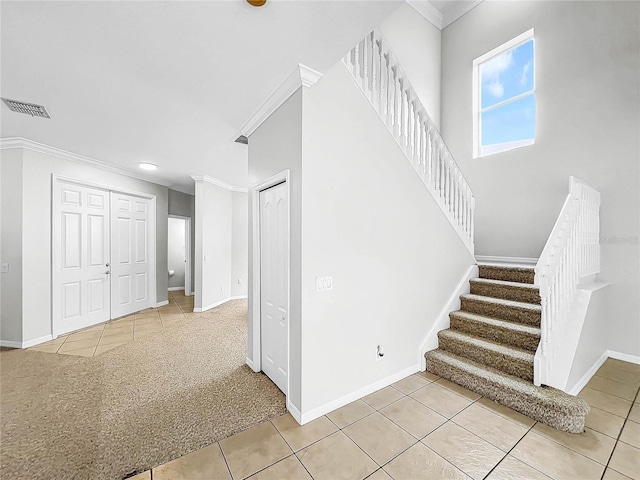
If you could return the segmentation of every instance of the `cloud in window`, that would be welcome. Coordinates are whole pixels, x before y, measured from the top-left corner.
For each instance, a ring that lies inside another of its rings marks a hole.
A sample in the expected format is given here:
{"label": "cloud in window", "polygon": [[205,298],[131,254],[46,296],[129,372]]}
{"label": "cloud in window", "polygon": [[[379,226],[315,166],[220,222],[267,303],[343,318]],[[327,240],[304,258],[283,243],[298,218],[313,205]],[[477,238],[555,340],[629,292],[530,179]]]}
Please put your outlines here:
{"label": "cloud in window", "polygon": [[514,64],[513,51],[510,50],[484,63],[481,67],[482,84],[487,91],[496,98],[501,98],[504,94],[504,85],[501,78],[502,74],[508,70]]}
{"label": "cloud in window", "polygon": [[520,85],[524,86],[527,82],[527,78],[531,63],[529,60],[523,67],[522,74],[520,80]]}

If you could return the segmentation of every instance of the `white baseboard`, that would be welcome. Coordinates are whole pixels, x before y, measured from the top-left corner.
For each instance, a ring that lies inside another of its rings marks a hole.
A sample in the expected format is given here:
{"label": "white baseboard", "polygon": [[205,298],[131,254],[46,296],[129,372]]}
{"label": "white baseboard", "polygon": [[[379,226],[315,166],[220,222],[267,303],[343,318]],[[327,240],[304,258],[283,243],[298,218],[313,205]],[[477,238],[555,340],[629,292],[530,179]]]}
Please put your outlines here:
{"label": "white baseboard", "polygon": [[585,373],[578,381],[567,393],[574,396],[578,394],[591,379],[602,365],[606,361],[608,357],[608,353],[606,350],[596,361]]}
{"label": "white baseboard", "polygon": [[302,415],[298,408],[290,402],[289,397],[287,397],[286,400],[286,407],[289,412],[292,416],[298,423],[298,424],[302,425]]}
{"label": "white baseboard", "polygon": [[420,364],[417,363],[392,375],[357,390],[304,413],[300,413],[300,418],[294,417],[301,426],[313,420],[363,397],[392,384],[416,372],[420,371]]}
{"label": "white baseboard", "polygon": [[456,287],[438,316],[434,325],[427,335],[420,348],[419,352],[421,368],[424,372],[426,365],[425,352],[438,348],[438,332],[449,328],[449,313],[460,309],[460,295],[470,292],[470,280],[478,276],[478,269],[477,265],[471,265],[467,270]]}
{"label": "white baseboard", "polygon": [[640,365],[640,356],[631,355],[610,350],[606,350],[601,356],[583,376],[571,389],[568,393],[571,395],[577,395],[582,390],[608,358],[611,358]]}
{"label": "white baseboard", "polygon": [[242,295],[234,296],[230,297],[230,300],[247,299],[248,297],[248,295],[244,294],[246,295]]}
{"label": "white baseboard", "polygon": [[636,364],[640,364],[640,356],[637,356],[618,352],[609,350],[607,352],[608,357],[611,358],[619,360]]}
{"label": "white baseboard", "polygon": [[222,300],[201,308],[194,307],[193,312],[197,313],[201,313],[221,305],[233,299],[233,297],[229,297],[227,298]]}
{"label": "white baseboard", "polygon": [[168,291],[174,291],[185,290],[185,287],[183,286],[179,287],[170,287],[169,286]]}
{"label": "white baseboard", "polygon": [[246,363],[253,371],[257,373],[260,371],[257,367],[255,363],[248,357],[246,357]]}
{"label": "white baseboard", "polygon": [[478,263],[499,264],[524,264],[534,266],[537,264],[538,259],[534,258],[524,257],[513,257],[495,256],[475,255],[476,260]]}
{"label": "white baseboard", "polygon": [[155,306],[155,308],[158,308],[169,304],[168,300],[166,300],[164,301],[158,302]]}
{"label": "white baseboard", "polygon": [[35,339],[29,340],[25,342],[12,341],[0,340],[0,346],[4,347],[13,348],[25,349],[39,344],[44,343],[53,339],[53,336],[50,334]]}

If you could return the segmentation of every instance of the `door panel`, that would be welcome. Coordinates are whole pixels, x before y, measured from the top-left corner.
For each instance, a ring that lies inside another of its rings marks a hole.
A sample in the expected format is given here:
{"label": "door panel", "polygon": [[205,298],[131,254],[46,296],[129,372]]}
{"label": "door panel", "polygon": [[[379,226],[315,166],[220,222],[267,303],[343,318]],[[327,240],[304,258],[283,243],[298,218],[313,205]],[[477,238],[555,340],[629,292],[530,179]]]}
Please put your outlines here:
{"label": "door panel", "polygon": [[111,302],[112,318],[123,316],[150,307],[151,296],[150,291],[149,273],[151,268],[149,250],[150,210],[149,206],[150,200],[128,195],[112,192],[111,197],[112,236],[115,240],[112,244],[111,258],[113,259],[112,270],[115,285],[112,290],[112,298]]}
{"label": "door panel", "polygon": [[54,303],[53,301],[54,335],[65,333],[109,320],[110,316],[109,297],[109,278],[107,272],[109,235],[108,222],[108,192],[101,190],[57,181],[54,187],[54,255],[53,264],[55,280],[53,287]]}
{"label": "door panel", "polygon": [[286,395],[288,383],[288,324],[289,320],[288,303],[288,259],[289,253],[288,218],[289,212],[287,187],[284,183],[260,192],[260,266],[261,326],[261,351],[262,369]]}

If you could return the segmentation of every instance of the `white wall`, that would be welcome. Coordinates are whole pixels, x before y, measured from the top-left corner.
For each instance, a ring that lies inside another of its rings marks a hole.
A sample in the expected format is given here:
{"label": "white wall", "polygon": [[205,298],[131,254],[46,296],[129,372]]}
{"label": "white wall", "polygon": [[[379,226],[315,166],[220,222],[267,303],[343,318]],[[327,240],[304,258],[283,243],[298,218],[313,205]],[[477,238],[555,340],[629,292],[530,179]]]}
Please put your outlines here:
{"label": "white wall", "polygon": [[173,275],[169,274],[168,283],[168,287],[184,287],[185,285],[186,229],[186,223],[185,219],[169,217],[168,222],[168,263],[167,267],[169,272],[174,271]]}
{"label": "white wall", "polygon": [[[289,168],[290,172],[290,292],[290,351],[289,390],[288,400],[300,411],[302,382],[301,371],[301,340],[302,336],[301,285],[302,175],[302,93],[299,89],[249,137],[249,158],[248,163],[250,187]],[[250,188],[249,195],[249,302],[248,360],[253,361],[259,360],[253,358],[253,342],[260,342],[260,338],[254,338],[251,320],[255,310],[261,307],[252,303],[253,265],[253,193]]]}
{"label": "white wall", "polygon": [[[420,368],[420,347],[455,287],[474,260],[383,125],[354,85],[342,64],[337,64],[312,88],[303,92],[303,229],[302,233],[303,377],[303,413],[308,413],[405,370]],[[316,292],[315,277],[333,275],[333,291]],[[387,353],[381,361],[376,361],[376,346],[383,344]]]}
{"label": "white wall", "polygon": [[232,192],[232,250],[231,273],[231,297],[246,296],[248,291],[248,194],[243,192]]}
{"label": "white wall", "polygon": [[380,28],[391,47],[426,110],[438,129],[440,128],[441,72],[441,31],[426,19],[412,7],[405,3],[381,23]]}
{"label": "white wall", "polygon": [[[640,6],[639,2],[508,2],[492,1],[482,3],[442,31],[442,130],[444,138],[467,178],[476,196],[476,253],[483,255],[538,257],[548,237],[568,191],[568,176],[573,175],[592,185],[602,193],[601,223],[602,265],[601,279],[612,284],[606,291],[608,308],[606,318],[609,350],[640,356],[639,250],[640,196],[640,146],[637,138],[640,127],[640,60],[639,31]],[[536,30],[536,58],[537,135],[535,145],[476,160],[472,160],[472,60],[532,27]]]}
{"label": "white wall", "polygon": [[176,215],[191,218],[191,250],[191,289],[193,294],[195,282],[195,267],[194,269],[195,261],[195,196],[181,192],[169,189],[168,194],[168,213],[171,215]]}
{"label": "white wall", "polygon": [[[51,222],[52,175],[56,174],[88,182],[150,194],[156,195],[156,295],[158,303],[167,299],[167,188],[156,184],[109,172],[86,165],[25,149],[22,152],[22,188],[20,189],[22,200],[22,342],[26,342],[52,334],[51,315]],[[19,251],[19,237],[5,243],[6,236],[2,242],[7,251]],[[19,178],[12,176],[5,181],[19,183]],[[4,224],[9,220],[2,216]]]}
{"label": "white wall", "polygon": [[231,192],[207,181],[198,180],[196,184],[195,206],[196,216],[196,251],[195,256],[196,272],[195,283],[196,287],[195,308],[205,310],[223,302],[230,297],[231,287],[232,206],[231,199]]}
{"label": "white wall", "polygon": [[0,150],[0,206],[1,230],[0,263],[9,263],[9,272],[0,274],[1,290],[0,340],[7,342],[22,342],[22,194],[23,169],[22,164],[22,149],[12,149],[10,150]]}

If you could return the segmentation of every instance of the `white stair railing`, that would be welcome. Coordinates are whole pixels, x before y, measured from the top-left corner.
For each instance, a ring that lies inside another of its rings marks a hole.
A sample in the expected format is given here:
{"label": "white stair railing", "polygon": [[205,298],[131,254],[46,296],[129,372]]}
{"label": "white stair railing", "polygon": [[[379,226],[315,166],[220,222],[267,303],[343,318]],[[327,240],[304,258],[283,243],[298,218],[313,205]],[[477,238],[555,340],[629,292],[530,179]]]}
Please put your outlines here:
{"label": "white stair railing", "polygon": [[471,189],[437,129],[421,103],[385,39],[379,31],[373,31],[345,56],[343,61],[355,82],[379,116],[453,226],[472,255],[474,251],[474,216],[475,200]]}
{"label": "white stair railing", "polygon": [[562,330],[569,318],[580,280],[600,272],[599,215],[600,193],[585,183],[574,177],[570,177],[569,192],[555,225],[535,267],[535,284],[539,285],[542,309],[541,326],[541,341],[535,356],[534,369],[534,383],[538,385],[543,384],[563,388],[563,386],[554,384],[554,360],[565,346],[562,337],[553,333]]}

